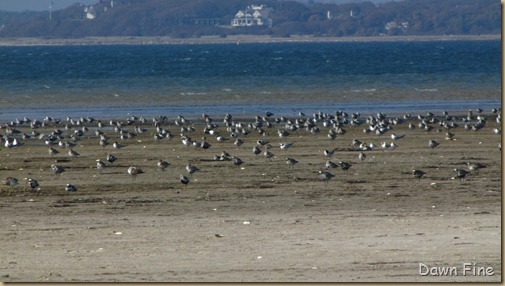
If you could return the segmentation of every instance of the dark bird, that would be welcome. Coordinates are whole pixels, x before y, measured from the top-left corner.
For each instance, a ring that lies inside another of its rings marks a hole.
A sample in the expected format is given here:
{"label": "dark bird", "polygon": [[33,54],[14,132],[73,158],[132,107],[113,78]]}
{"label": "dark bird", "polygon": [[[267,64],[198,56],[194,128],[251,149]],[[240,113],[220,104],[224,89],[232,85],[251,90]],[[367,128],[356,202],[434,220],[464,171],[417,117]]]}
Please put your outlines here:
{"label": "dark bird", "polygon": [[113,163],[118,159],[113,155],[111,154],[107,154],[106,160],[110,163],[112,164]]}
{"label": "dark bird", "polygon": [[297,164],[299,162],[296,159],[288,157],[287,159],[286,157],[286,164],[287,164],[293,167],[293,166]]}
{"label": "dark bird", "polygon": [[77,191],[77,187],[76,189],[75,185],[67,183],[65,189],[66,191],[73,192]]}
{"label": "dark bird", "polygon": [[366,159],[366,155],[362,152],[360,152],[358,156],[358,158],[362,161],[364,161]]}
{"label": "dark bird", "polygon": [[326,168],[330,169],[337,168],[339,165],[329,160],[327,160],[325,164]]}
{"label": "dark bird", "polygon": [[139,174],[145,173],[140,169],[136,167],[132,166],[130,167],[129,167],[127,171],[130,176],[131,176],[134,181],[136,177]]}
{"label": "dark bird", "polygon": [[28,180],[28,184],[31,189],[33,190],[38,187],[39,187],[39,184],[37,180],[32,178],[29,178]]}
{"label": "dark bird", "polygon": [[352,165],[349,163],[345,161],[340,161],[339,164],[341,168],[345,171],[348,171]]}
{"label": "dark bird", "polygon": [[49,156],[50,154],[51,156],[52,157],[57,154],[60,153],[59,151],[51,147],[48,149]]}
{"label": "dark bird", "polygon": [[96,160],[97,164],[96,162],[96,167],[99,171],[100,175],[102,173],[102,169],[103,170],[107,167],[108,167],[106,163],[105,163],[99,159]]}
{"label": "dark bird", "polygon": [[167,168],[169,167],[170,163],[167,162],[162,160],[163,159],[160,159],[157,164],[158,168],[159,168],[163,171]]}
{"label": "dark bird", "polygon": [[413,176],[418,179],[419,179],[420,182],[420,180],[426,173],[421,170],[415,169],[413,169],[412,172]]}
{"label": "dark bird", "polygon": [[51,170],[56,174],[61,174],[66,170],[61,166],[60,166],[52,164],[51,166]]}
{"label": "dark bird", "polygon": [[199,168],[188,163],[186,166],[186,169],[189,174],[192,174],[200,170]]}
{"label": "dark bird", "polygon": [[434,148],[438,146],[440,144],[434,140],[430,140],[429,139],[428,146],[433,149]]}
{"label": "dark bird", "polygon": [[181,174],[180,177],[180,179],[181,183],[185,185],[185,187],[189,184],[190,180],[188,177]]}
{"label": "dark bird", "polygon": [[328,181],[333,177],[334,177],[336,176],[328,172],[319,171],[319,175],[320,179],[321,180],[325,181],[325,184],[328,184]]}
{"label": "dark bird", "polygon": [[244,163],[240,158],[233,156],[232,159],[233,164],[237,166],[239,166]]}
{"label": "dark bird", "polygon": [[460,181],[464,179],[469,172],[463,169],[454,169],[454,172],[456,172],[456,177],[460,179]]}
{"label": "dark bird", "polygon": [[8,186],[12,186],[12,187],[17,185],[18,183],[18,179],[17,179],[13,177],[7,177],[3,182],[3,184]]}

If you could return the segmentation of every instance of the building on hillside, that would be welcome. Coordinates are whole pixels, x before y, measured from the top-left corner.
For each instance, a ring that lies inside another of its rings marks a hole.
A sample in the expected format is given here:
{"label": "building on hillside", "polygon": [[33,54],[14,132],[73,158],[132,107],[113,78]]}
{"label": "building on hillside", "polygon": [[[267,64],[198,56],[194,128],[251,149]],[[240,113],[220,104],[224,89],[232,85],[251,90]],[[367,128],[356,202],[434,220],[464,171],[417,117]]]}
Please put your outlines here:
{"label": "building on hillside", "polygon": [[234,19],[232,19],[231,24],[232,27],[255,26],[266,26],[271,27],[272,25],[271,13],[274,9],[264,6],[266,5],[249,5],[244,11],[240,10],[237,12]]}

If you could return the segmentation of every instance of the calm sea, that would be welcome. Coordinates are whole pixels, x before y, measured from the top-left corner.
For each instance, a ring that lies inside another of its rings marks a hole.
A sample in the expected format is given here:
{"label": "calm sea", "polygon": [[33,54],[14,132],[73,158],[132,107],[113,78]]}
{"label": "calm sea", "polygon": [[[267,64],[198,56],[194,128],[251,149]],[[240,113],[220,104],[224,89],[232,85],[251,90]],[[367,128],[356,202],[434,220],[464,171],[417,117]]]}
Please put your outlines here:
{"label": "calm sea", "polygon": [[280,115],[293,115],[301,111],[309,114],[316,111],[333,112],[340,110],[363,113],[462,110],[479,108],[488,109],[501,106],[501,44],[499,40],[484,41],[442,41],[295,43],[218,44],[198,45],[120,45],[0,47],[0,119],[13,119],[25,116],[39,118],[47,115],[54,117],[74,116],[117,117],[122,118],[128,114],[148,116],[166,115],[233,114],[262,114],[267,110]]}

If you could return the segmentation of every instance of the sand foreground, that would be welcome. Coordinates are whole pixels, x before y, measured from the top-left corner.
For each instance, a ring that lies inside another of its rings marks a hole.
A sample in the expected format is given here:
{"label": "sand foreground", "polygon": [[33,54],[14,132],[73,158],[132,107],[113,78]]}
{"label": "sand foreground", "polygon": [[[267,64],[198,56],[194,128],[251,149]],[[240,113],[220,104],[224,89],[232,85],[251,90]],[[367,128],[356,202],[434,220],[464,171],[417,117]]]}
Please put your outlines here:
{"label": "sand foreground", "polygon": [[[284,282],[365,282],[369,281],[410,282],[501,282],[501,151],[497,148],[502,136],[492,131],[502,126],[495,122],[496,115],[486,111],[487,124],[480,130],[465,130],[459,116],[455,121],[459,126],[448,130],[433,122],[430,132],[418,127],[419,120],[415,116],[380,135],[362,132],[367,125],[342,125],[346,132],[331,140],[327,137],[329,128],[318,122],[319,132],[313,134],[302,128],[281,139],[276,133],[285,123],[274,124],[271,128],[264,126],[265,137],[253,128],[249,134],[239,136],[245,143],[239,147],[235,146],[220,116],[213,116],[219,132],[230,140],[218,142],[215,136],[203,133],[203,119],[196,119],[182,125],[196,129],[184,133],[199,142],[204,135],[212,146],[208,149],[183,145],[179,136],[181,126],[174,126],[174,117],[161,125],[175,136],[171,139],[154,140],[156,130],[150,121],[126,125],[122,128],[137,135],[123,141],[108,123],[101,130],[109,136],[110,145],[101,148],[95,135],[96,122],[83,124],[89,128],[74,148],[80,155],[74,158],[67,155],[68,150],[55,145],[60,152],[52,157],[43,141],[36,139],[23,140],[23,145],[11,148],[0,147],[1,180],[10,176],[20,179],[17,186],[0,185],[0,209],[2,224],[0,231],[0,280],[6,282]],[[466,162],[480,162],[487,167],[471,173],[463,180],[455,178],[454,168],[467,169]],[[50,122],[37,130],[46,135],[58,127],[67,137],[82,125],[66,130],[64,118],[60,124]],[[252,149],[258,139],[269,141],[274,158],[253,154]],[[377,145],[377,149],[365,151],[366,160],[357,159],[360,152],[351,145],[353,139]],[[245,163],[237,167],[230,161],[216,161],[212,158],[224,151],[241,158]],[[96,168],[96,159],[104,160],[107,153],[115,154],[119,159],[100,173]],[[325,163],[328,159],[334,162],[345,161],[352,163],[350,170],[326,169]],[[135,166],[145,171],[134,179],[127,174],[128,166]],[[319,179],[319,170],[328,171],[335,175],[327,184]],[[41,186],[31,191],[23,178],[36,178]],[[419,180],[412,176],[412,168],[423,170],[427,175]],[[189,162],[202,170],[190,175],[184,169]],[[171,165],[163,172],[156,165],[159,159],[167,160]],[[61,165],[66,169],[61,175],[51,172],[51,164]],[[185,188],[179,180],[180,173],[189,176],[191,181]],[[32,129],[25,123],[14,128],[29,134]],[[382,149],[381,143],[394,141],[399,147]],[[280,142],[290,142],[294,145],[285,151],[279,148]],[[291,167],[285,161],[286,156],[294,158],[300,162]],[[77,186],[77,192],[64,191],[67,182]],[[336,154],[328,158],[323,153],[324,149],[334,149]],[[439,267],[453,267],[449,275],[443,275]],[[431,138],[441,144],[433,149],[427,146]],[[489,272],[474,272],[469,267],[484,267]],[[120,149],[111,147],[115,140],[127,146]],[[395,141],[389,136],[393,133],[406,136]],[[454,140],[445,140],[447,131],[454,133]],[[135,125],[145,130],[135,134]],[[416,129],[408,129],[408,123],[413,123]]]}

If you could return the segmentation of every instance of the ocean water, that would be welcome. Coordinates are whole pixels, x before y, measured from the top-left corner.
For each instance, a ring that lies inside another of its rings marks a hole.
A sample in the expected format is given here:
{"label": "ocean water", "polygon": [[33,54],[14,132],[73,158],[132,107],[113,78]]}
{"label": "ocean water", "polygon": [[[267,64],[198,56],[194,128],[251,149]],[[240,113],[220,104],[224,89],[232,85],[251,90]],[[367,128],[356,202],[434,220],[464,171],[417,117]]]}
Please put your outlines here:
{"label": "ocean water", "polygon": [[262,114],[267,110],[279,115],[294,115],[300,111],[310,113],[319,111],[332,112],[339,110],[364,113],[463,110],[478,108],[488,109],[501,107],[501,44],[499,40],[483,41],[428,41],[372,42],[297,43],[212,44],[198,45],[128,45],[0,47],[0,120],[28,117],[37,118],[43,117],[86,116],[122,118],[128,115],[156,116],[197,115],[202,113],[215,114]]}

